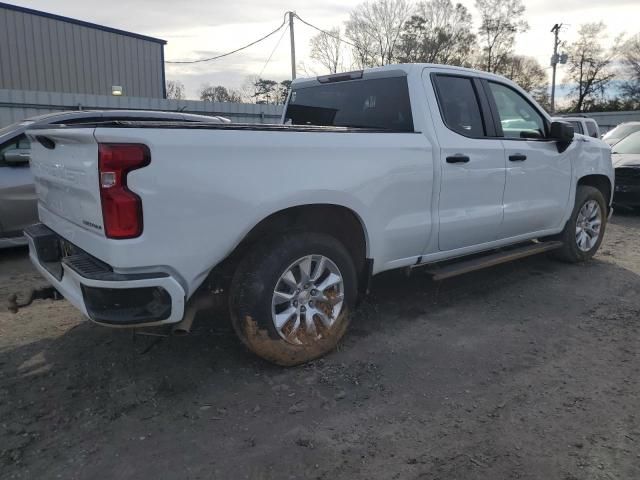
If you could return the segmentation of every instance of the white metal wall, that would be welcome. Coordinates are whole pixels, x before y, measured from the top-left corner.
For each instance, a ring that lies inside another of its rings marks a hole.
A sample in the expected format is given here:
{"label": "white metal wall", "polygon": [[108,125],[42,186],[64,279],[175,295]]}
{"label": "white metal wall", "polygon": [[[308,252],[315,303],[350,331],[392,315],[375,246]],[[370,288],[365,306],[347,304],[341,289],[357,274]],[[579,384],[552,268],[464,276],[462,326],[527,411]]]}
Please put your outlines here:
{"label": "white metal wall", "polygon": [[282,105],[262,105],[250,104],[209,102],[185,100],[170,100],[155,98],[118,97],[101,95],[77,94],[0,89],[0,128],[9,124],[37,115],[58,111],[83,109],[87,110],[104,109],[122,109],[172,111],[179,111],[207,115],[219,115],[224,116],[236,123],[278,123],[282,112]]}

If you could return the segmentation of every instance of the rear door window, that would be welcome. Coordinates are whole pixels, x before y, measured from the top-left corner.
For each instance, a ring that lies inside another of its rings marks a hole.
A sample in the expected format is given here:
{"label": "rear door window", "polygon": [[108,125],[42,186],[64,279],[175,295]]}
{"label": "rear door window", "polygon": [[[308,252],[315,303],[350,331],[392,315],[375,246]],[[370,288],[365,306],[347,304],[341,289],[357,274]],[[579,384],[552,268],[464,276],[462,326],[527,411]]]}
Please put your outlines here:
{"label": "rear door window", "polygon": [[476,91],[471,78],[465,77],[437,74],[434,78],[440,111],[443,120],[446,126],[451,130],[462,135],[470,137],[484,137],[486,133]]}
{"label": "rear door window", "polygon": [[284,121],[289,121],[294,125],[311,125],[362,128],[372,128],[393,131],[414,132],[413,122],[406,76],[386,78],[347,81],[324,84],[310,87],[296,88],[291,93]]}

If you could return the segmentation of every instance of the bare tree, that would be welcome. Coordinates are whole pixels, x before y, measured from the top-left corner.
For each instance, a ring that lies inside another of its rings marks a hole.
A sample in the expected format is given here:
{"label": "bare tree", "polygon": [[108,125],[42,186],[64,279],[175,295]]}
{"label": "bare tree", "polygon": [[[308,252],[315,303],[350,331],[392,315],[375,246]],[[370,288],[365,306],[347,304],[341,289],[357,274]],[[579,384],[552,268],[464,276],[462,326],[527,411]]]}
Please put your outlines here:
{"label": "bare tree", "polygon": [[312,38],[310,42],[311,50],[310,56],[328,70],[330,74],[334,74],[342,69],[342,42],[340,38],[340,28],[334,27],[326,33],[322,32]]}
{"label": "bare tree", "polygon": [[315,67],[315,63],[308,63],[303,60],[297,62],[296,71],[301,73],[304,77],[314,77],[322,74],[318,71],[317,71]]}
{"label": "bare tree", "polygon": [[241,95],[241,99],[248,103],[265,104],[281,104],[285,103],[291,87],[291,80],[284,80],[280,82],[261,78],[257,76],[248,76],[245,80],[238,95]]}
{"label": "bare tree", "polygon": [[184,90],[185,90],[184,84],[182,82],[175,80],[168,80],[166,83],[166,98],[171,99],[180,100],[185,98]]}
{"label": "bare tree", "polygon": [[232,89],[228,89],[223,86],[212,86],[203,86],[200,92],[200,98],[202,101],[219,102],[229,102],[238,103],[242,101],[241,96],[238,92]]}
{"label": "bare tree", "polygon": [[621,48],[622,64],[622,69],[625,80],[621,88],[623,96],[632,107],[635,103],[635,108],[640,108],[640,33],[627,40]]}
{"label": "bare tree", "polygon": [[475,4],[480,16],[480,25],[478,33],[482,46],[482,53],[479,64],[480,68],[489,72],[497,72],[513,50],[516,34],[528,31],[528,24],[523,18],[525,7],[522,0],[476,0]]}
{"label": "bare tree", "polygon": [[345,35],[354,46],[353,51],[354,60],[358,67],[377,66],[386,65],[394,61],[396,47],[401,35],[403,25],[410,15],[410,8],[408,0],[374,0],[358,5],[351,13],[346,25]]}
{"label": "bare tree", "polygon": [[475,41],[475,36],[472,32],[472,17],[465,6],[459,3],[454,5],[451,0],[428,0],[418,4],[414,15],[405,23],[397,51],[397,59],[402,62],[421,62],[457,65],[468,65]]}
{"label": "bare tree", "polygon": [[550,109],[550,101],[548,93],[549,86],[547,73],[543,66],[533,57],[517,55],[510,55],[503,62],[498,73],[512,80],[533,96],[536,101],[546,109]]}
{"label": "bare tree", "polygon": [[256,75],[250,75],[245,78],[241,87],[240,88],[240,93],[242,97],[242,101],[246,103],[256,103],[256,95],[257,89],[256,84],[260,78]]}
{"label": "bare tree", "polygon": [[258,78],[255,82],[255,88],[254,99],[255,103],[260,104],[274,104],[278,102],[280,96],[278,90],[278,82],[273,80]]}
{"label": "bare tree", "polygon": [[352,45],[351,53],[353,60],[353,65],[357,68],[364,68],[376,65],[376,54],[374,50],[374,42],[372,33],[365,23],[358,21],[350,21],[346,27],[345,35],[350,41]]}
{"label": "bare tree", "polygon": [[[248,103],[265,104],[275,104],[282,103],[282,98],[287,96],[291,81],[284,81],[279,83],[273,80],[261,78],[257,76],[248,76],[245,79],[239,93],[244,101]],[[286,93],[282,92],[286,89]]]}
{"label": "bare tree", "polygon": [[281,81],[278,85],[278,101],[277,103],[283,104],[286,102],[289,92],[291,88],[292,81],[290,80],[283,80],[285,81]]}
{"label": "bare tree", "polygon": [[572,90],[572,96],[574,97],[573,110],[579,112],[594,105],[599,100],[603,100],[606,88],[614,77],[615,73],[612,68],[612,63],[619,49],[621,37],[617,38],[611,48],[605,48],[601,43],[606,37],[606,25],[602,22],[584,24],[580,27],[577,40],[569,46],[568,51],[569,57],[566,81],[576,86]]}

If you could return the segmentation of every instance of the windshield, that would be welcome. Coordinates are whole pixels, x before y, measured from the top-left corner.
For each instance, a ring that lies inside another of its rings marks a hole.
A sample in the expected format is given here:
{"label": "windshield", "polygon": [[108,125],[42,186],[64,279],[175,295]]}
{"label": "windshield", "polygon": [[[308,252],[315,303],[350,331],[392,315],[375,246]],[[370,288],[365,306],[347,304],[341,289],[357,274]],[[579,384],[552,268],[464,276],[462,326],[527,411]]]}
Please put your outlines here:
{"label": "windshield", "polygon": [[640,131],[631,134],[623,139],[618,143],[614,145],[612,153],[625,154],[640,154]]}
{"label": "windshield", "polygon": [[602,139],[615,138],[623,138],[632,133],[636,131],[640,130],[640,123],[638,124],[621,124],[605,134]]}
{"label": "windshield", "polygon": [[0,137],[17,129],[23,126],[27,126],[35,122],[31,121],[20,121],[22,122],[17,122],[9,125],[0,129]]}

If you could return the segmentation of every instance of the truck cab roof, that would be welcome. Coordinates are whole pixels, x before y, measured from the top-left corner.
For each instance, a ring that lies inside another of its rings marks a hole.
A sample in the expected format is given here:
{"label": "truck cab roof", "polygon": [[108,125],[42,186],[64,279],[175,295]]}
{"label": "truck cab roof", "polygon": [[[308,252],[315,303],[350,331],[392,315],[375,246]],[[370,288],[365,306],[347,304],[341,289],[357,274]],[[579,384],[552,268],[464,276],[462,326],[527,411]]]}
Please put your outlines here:
{"label": "truck cab roof", "polygon": [[296,78],[292,83],[292,87],[301,88],[328,83],[353,80],[381,78],[401,76],[406,76],[421,71],[426,68],[438,70],[459,72],[461,74],[468,74],[488,79],[500,80],[502,82],[514,83],[510,80],[503,76],[475,69],[463,67],[440,64],[424,63],[408,63],[404,64],[391,64],[383,66],[367,68],[360,70],[313,77]]}

